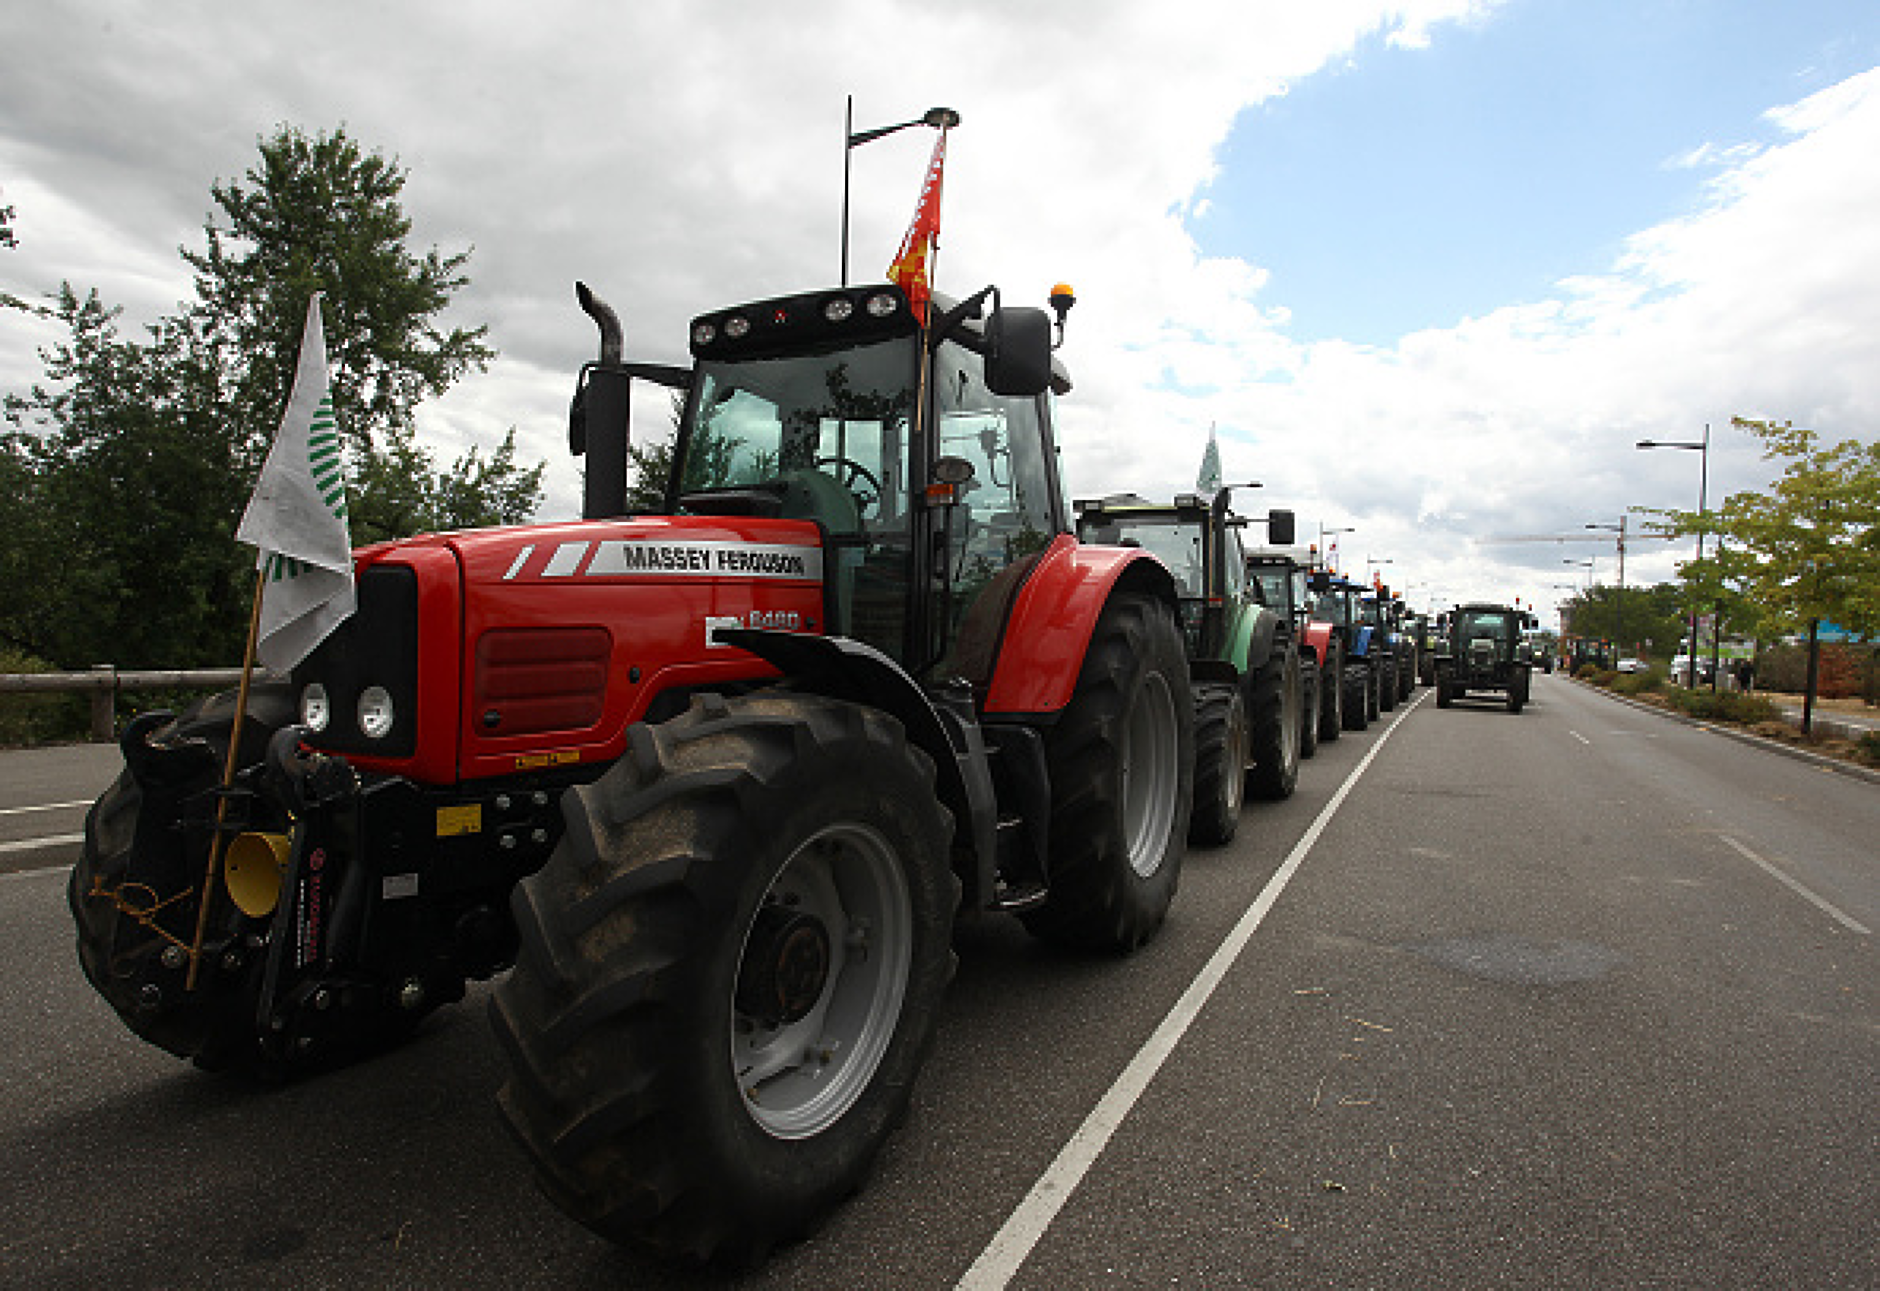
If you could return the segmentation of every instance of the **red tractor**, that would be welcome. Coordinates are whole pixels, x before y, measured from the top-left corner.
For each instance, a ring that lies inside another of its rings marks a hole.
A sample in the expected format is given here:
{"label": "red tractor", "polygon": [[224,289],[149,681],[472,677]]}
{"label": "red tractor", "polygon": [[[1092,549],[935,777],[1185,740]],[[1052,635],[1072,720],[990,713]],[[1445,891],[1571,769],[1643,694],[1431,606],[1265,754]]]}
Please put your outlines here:
{"label": "red tractor", "polygon": [[[473,979],[509,971],[491,1005],[510,1071],[499,1104],[552,1200],[595,1232],[682,1259],[745,1262],[800,1231],[856,1187],[908,1103],[953,966],[949,932],[957,909],[1010,911],[1041,939],[1123,953],[1154,936],[1177,889],[1195,767],[1190,683],[1171,574],[1146,552],[1079,544],[1062,498],[1049,395],[1068,390],[1045,310],[1002,306],[993,287],[920,318],[896,286],[823,290],[722,309],[692,321],[690,369],[624,361],[614,313],[580,288],[603,343],[578,383],[570,436],[587,463],[582,521],[419,537],[355,552],[359,609],[284,682],[256,687],[239,732],[229,697],[133,722],[122,738],[127,770],[94,807],[70,892],[85,973],[136,1033],[203,1066],[291,1076],[396,1041]],[[661,515],[625,515],[629,388],[639,378],[684,392]],[[1072,298],[1054,294],[1059,338]],[[229,860],[204,867],[219,834]]]}

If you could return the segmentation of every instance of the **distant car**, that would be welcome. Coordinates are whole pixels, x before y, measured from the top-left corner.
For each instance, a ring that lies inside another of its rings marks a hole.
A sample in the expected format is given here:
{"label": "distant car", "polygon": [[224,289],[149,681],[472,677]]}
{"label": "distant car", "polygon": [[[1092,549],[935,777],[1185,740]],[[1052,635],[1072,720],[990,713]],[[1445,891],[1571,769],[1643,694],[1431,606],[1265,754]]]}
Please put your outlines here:
{"label": "distant car", "polygon": [[[1689,655],[1679,654],[1672,659],[1669,669],[1669,676],[1673,682],[1681,684],[1687,683],[1690,679],[1691,660]],[[1712,661],[1707,657],[1701,656],[1697,659],[1696,680],[1701,686],[1709,684],[1713,675]]]}
{"label": "distant car", "polygon": [[1618,660],[1616,670],[1621,673],[1638,673],[1644,671],[1646,666],[1640,659],[1633,657],[1623,657]]}

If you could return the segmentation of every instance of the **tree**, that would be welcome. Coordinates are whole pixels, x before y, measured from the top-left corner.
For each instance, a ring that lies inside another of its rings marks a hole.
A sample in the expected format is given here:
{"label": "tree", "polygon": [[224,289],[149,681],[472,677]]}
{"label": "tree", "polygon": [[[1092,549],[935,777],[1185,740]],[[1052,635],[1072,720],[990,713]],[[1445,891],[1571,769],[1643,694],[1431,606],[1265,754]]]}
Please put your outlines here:
{"label": "tree", "polygon": [[[1880,635],[1880,445],[1848,440],[1827,447],[1816,432],[1789,423],[1735,418],[1732,424],[1763,439],[1765,460],[1784,462],[1781,476],[1769,490],[1731,494],[1719,510],[1702,516],[1689,512],[1661,512],[1660,529],[1673,533],[1711,532],[1726,542],[1725,554],[1701,567],[1692,561],[1679,572],[1738,589],[1775,628],[1806,629],[1813,643],[1820,624],[1828,620],[1859,636]],[[1804,727],[1812,712],[1814,666],[1811,648],[1811,682],[1804,706]]]}
{"label": "tree", "polygon": [[398,201],[407,176],[396,165],[362,149],[342,132],[311,138],[287,127],[260,143],[260,163],[241,181],[211,188],[220,215],[205,226],[206,249],[182,254],[196,272],[196,299],[134,341],[118,335],[116,310],[66,284],[41,312],[64,323],[68,338],[43,352],[47,381],[5,399],[7,430],[0,438],[0,486],[9,500],[9,531],[0,551],[0,639],[67,669],[101,661],[154,668],[228,663],[240,655],[255,555],[232,536],[289,394],[309,293],[323,290],[337,420],[346,435],[356,541],[527,519],[540,501],[541,466],[522,470],[515,461],[513,429],[493,454],[472,448],[442,473],[415,435],[416,407],[492,357],[481,327],[444,329],[435,320],[464,282],[468,252],[416,254],[406,248],[411,226]]}
{"label": "tree", "polygon": [[[204,224],[205,249],[182,254],[196,272],[196,300],[188,317],[216,364],[226,401],[242,433],[271,435],[294,370],[307,297],[323,290],[333,397],[355,491],[350,508],[358,542],[409,534],[442,519],[448,528],[484,516],[513,523],[528,518],[540,501],[540,469],[517,472],[511,442],[487,461],[461,461],[443,477],[413,434],[416,406],[470,372],[484,370],[496,353],[484,343],[487,327],[442,329],[436,319],[464,284],[470,251],[413,253],[407,246],[412,226],[399,201],[408,176],[395,162],[363,149],[342,130],[310,137],[290,126],[259,142],[260,160],[241,181],[213,185],[211,192],[222,218]],[[456,477],[468,465],[498,504],[470,504]]]}
{"label": "tree", "polygon": [[15,515],[0,562],[0,639],[35,656],[72,668],[106,661],[134,667],[191,666],[229,662],[246,623],[247,554],[233,542],[232,529],[248,494],[248,478],[223,426],[213,381],[199,360],[189,330],[173,319],[151,328],[147,342],[125,340],[95,291],[82,299],[67,285],[50,312],[67,326],[68,339],[45,352],[48,383],[5,400],[9,429],[0,445],[0,476]]}
{"label": "tree", "polygon": [[[1621,591],[1617,587],[1600,584],[1576,595],[1567,603],[1570,631],[1578,637],[1613,641],[1620,654],[1630,654],[1638,644],[1649,641],[1662,647],[1680,637],[1680,592],[1676,585],[1667,583],[1645,588],[1630,585]],[[1624,641],[1618,638],[1623,625]]]}

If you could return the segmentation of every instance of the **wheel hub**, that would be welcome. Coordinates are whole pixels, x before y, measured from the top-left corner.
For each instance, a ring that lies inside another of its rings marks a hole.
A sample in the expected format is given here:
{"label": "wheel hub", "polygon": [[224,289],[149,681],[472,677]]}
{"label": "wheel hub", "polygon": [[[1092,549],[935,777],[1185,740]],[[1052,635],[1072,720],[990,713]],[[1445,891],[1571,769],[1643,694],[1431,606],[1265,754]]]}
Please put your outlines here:
{"label": "wheel hub", "polygon": [[736,1008],[768,1028],[797,1023],[813,1011],[827,985],[832,956],[829,934],[820,920],[808,914],[775,905],[763,907],[757,915],[745,951],[736,990]]}

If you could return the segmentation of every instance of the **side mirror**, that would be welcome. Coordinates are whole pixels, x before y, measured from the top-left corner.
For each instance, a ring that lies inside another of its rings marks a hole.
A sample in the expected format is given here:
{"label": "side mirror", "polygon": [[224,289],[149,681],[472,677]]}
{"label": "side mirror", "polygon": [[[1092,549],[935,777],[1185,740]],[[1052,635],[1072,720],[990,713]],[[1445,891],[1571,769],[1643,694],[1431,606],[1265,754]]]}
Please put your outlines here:
{"label": "side mirror", "polygon": [[1330,589],[1331,581],[1329,573],[1321,570],[1313,572],[1308,579],[1308,585],[1313,592],[1322,594]]}
{"label": "side mirror", "polygon": [[1035,397],[1049,389],[1051,376],[1051,319],[1044,310],[1030,307],[1003,307],[993,311],[985,326],[985,377],[987,388],[997,395],[1012,397]]}
{"label": "side mirror", "polygon": [[1269,544],[1277,546],[1292,546],[1296,540],[1295,515],[1290,509],[1271,509],[1268,514],[1268,529],[1267,540]]}

